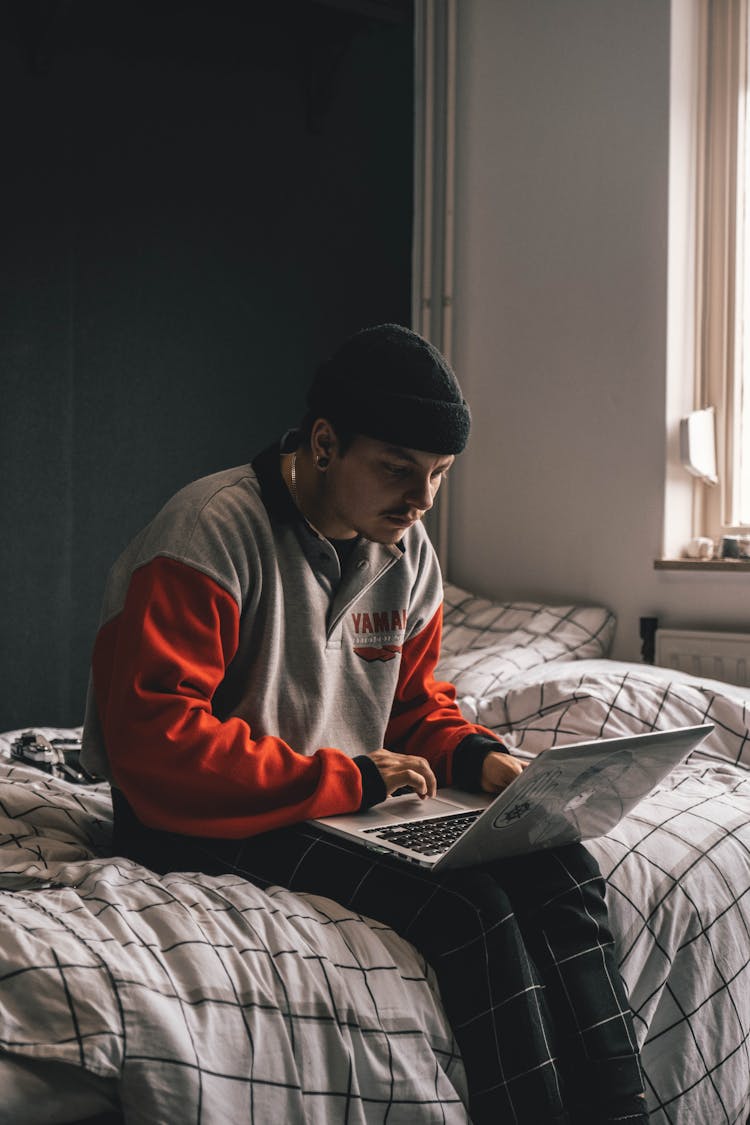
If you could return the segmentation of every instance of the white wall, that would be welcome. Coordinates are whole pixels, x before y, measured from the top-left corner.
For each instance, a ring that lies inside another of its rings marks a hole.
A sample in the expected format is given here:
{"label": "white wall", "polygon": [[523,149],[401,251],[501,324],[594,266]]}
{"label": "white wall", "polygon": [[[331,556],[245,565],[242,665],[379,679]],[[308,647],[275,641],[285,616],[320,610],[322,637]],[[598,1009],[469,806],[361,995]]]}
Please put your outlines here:
{"label": "white wall", "polygon": [[619,615],[614,656],[639,659],[638,617],[655,613],[663,624],[750,625],[750,575],[655,572],[652,561],[661,554],[667,439],[673,441],[673,421],[667,422],[667,363],[682,360],[668,333],[670,157],[670,9],[668,0],[459,0],[457,223],[454,363],[474,414],[472,441],[452,474],[449,578],[487,595],[604,603]]}

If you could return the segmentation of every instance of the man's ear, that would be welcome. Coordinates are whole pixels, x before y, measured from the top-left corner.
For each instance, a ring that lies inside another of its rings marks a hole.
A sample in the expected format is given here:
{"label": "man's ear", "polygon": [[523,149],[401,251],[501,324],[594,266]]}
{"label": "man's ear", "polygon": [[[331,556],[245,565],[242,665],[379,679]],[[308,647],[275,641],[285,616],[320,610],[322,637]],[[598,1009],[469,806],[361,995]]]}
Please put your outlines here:
{"label": "man's ear", "polygon": [[332,424],[326,418],[318,418],[313,424],[311,431],[311,449],[314,461],[320,469],[326,469],[333,455],[338,452],[338,440]]}

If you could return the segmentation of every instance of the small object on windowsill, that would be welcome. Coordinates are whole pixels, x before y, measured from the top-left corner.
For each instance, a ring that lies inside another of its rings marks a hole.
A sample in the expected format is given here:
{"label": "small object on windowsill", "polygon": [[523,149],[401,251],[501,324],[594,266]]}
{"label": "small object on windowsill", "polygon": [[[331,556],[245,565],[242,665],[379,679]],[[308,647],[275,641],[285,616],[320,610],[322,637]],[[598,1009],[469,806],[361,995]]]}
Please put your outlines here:
{"label": "small object on windowsill", "polygon": [[715,549],[714,541],[708,537],[697,536],[691,539],[686,548],[685,553],[687,557],[692,559],[709,560],[714,557]]}
{"label": "small object on windowsill", "polygon": [[722,537],[720,554],[723,559],[735,559],[746,560],[750,559],[750,535],[730,535]]}

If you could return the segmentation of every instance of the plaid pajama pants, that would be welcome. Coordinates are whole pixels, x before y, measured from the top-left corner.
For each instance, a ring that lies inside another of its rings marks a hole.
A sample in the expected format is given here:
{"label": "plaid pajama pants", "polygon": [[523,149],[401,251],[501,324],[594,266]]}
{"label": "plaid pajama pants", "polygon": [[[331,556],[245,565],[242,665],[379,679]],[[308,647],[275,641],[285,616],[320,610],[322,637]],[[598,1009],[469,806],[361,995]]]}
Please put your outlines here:
{"label": "plaid pajama pants", "polygon": [[604,883],[595,860],[582,845],[573,845],[454,872],[435,874],[332,837],[306,823],[241,841],[190,838],[143,828],[120,793],[113,791],[115,814],[115,850],[157,870],[201,870],[208,874],[238,873],[261,887],[276,885],[329,898],[391,927],[420,950],[436,972],[442,1000],[462,1054],[469,1084],[471,1121],[530,1125],[643,1125],[648,1119],[631,1012],[616,962],[604,898]]}

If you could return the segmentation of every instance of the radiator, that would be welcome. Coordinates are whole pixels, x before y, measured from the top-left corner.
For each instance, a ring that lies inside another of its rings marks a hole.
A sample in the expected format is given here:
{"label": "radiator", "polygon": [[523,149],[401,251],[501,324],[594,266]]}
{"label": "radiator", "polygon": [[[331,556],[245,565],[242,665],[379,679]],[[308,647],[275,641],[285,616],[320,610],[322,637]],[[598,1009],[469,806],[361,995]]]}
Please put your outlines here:
{"label": "radiator", "polygon": [[750,633],[709,632],[701,630],[669,629],[657,628],[655,636],[655,663],[660,666],[674,668],[694,675],[721,680],[728,683],[750,686]]}

